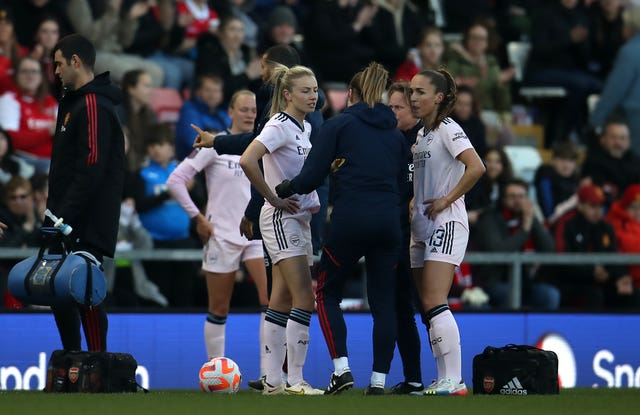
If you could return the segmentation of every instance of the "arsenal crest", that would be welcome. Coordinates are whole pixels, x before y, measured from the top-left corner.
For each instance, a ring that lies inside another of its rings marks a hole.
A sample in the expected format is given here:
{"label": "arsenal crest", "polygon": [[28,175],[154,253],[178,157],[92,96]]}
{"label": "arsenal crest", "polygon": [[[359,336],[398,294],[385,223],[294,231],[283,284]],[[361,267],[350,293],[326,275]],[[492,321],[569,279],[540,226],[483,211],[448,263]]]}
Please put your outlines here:
{"label": "arsenal crest", "polygon": [[78,379],[79,375],[79,368],[74,366],[73,366],[69,368],[68,376],[71,383],[75,383]]}
{"label": "arsenal crest", "polygon": [[486,393],[490,393],[493,391],[495,384],[495,380],[493,377],[489,376],[485,376],[483,380],[483,386]]}

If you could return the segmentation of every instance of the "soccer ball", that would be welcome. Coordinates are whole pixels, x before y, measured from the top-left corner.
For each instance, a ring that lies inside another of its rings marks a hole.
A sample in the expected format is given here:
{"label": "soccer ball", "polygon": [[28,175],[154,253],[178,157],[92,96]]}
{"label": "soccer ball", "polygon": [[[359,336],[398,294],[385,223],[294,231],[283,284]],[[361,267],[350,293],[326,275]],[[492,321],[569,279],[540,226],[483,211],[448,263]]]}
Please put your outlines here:
{"label": "soccer ball", "polygon": [[234,361],[226,357],[216,357],[203,364],[199,372],[199,381],[201,389],[206,392],[229,394],[236,393],[240,387],[241,381],[241,375],[239,367]]}

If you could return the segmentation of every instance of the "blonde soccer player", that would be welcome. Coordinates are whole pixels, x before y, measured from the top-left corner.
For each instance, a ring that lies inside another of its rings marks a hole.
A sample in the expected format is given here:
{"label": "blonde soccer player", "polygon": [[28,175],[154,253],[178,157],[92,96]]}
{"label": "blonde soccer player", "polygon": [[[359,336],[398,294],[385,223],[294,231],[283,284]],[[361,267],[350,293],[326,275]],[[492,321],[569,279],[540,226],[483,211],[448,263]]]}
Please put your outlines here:
{"label": "blonde soccer player", "polygon": [[[311,216],[320,206],[318,197],[315,192],[303,196],[280,199],[274,192],[275,186],[286,179],[291,179],[300,172],[311,146],[310,140],[311,126],[304,118],[306,114],[314,111],[318,97],[317,81],[312,71],[306,67],[296,66],[291,68],[279,67],[273,73],[275,87],[269,120],[258,137],[251,143],[240,159],[240,163],[245,173],[253,185],[266,199],[260,217],[260,229],[264,244],[273,262],[273,280],[271,296],[265,319],[265,343],[268,348],[263,394],[276,394],[312,395],[323,394],[322,390],[311,387],[303,378],[302,370],[307,354],[309,339],[309,327],[314,304],[310,267],[313,263],[310,227]],[[288,368],[288,379],[286,383],[282,382],[281,369],[286,354]],[[259,160],[263,161],[264,177],[259,166]]]}

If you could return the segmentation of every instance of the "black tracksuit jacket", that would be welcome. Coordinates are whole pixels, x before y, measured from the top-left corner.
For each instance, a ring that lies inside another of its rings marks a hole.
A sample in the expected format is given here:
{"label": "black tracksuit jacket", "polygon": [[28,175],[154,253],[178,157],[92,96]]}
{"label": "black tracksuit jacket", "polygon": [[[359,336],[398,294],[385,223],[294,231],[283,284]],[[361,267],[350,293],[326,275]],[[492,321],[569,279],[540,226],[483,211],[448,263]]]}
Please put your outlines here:
{"label": "black tracksuit jacket", "polygon": [[75,248],[86,250],[100,258],[104,256],[113,257],[116,245],[121,201],[123,190],[125,171],[124,135],[114,107],[122,100],[122,94],[119,88],[111,83],[108,72],[96,76],[92,81],[77,90],[67,92],[60,101],[52,153],[49,177],[49,192],[47,207],[57,216],[63,218],[65,223],[73,227],[72,239],[75,243]]}

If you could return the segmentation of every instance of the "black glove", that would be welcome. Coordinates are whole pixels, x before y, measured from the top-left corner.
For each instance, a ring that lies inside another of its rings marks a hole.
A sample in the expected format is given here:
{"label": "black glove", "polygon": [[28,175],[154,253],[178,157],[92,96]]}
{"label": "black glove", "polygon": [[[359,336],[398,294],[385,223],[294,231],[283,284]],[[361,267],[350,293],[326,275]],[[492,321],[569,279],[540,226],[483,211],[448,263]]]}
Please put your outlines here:
{"label": "black glove", "polygon": [[277,185],[275,189],[278,196],[279,197],[283,199],[287,198],[296,193],[291,189],[289,180],[285,180],[278,185]]}

